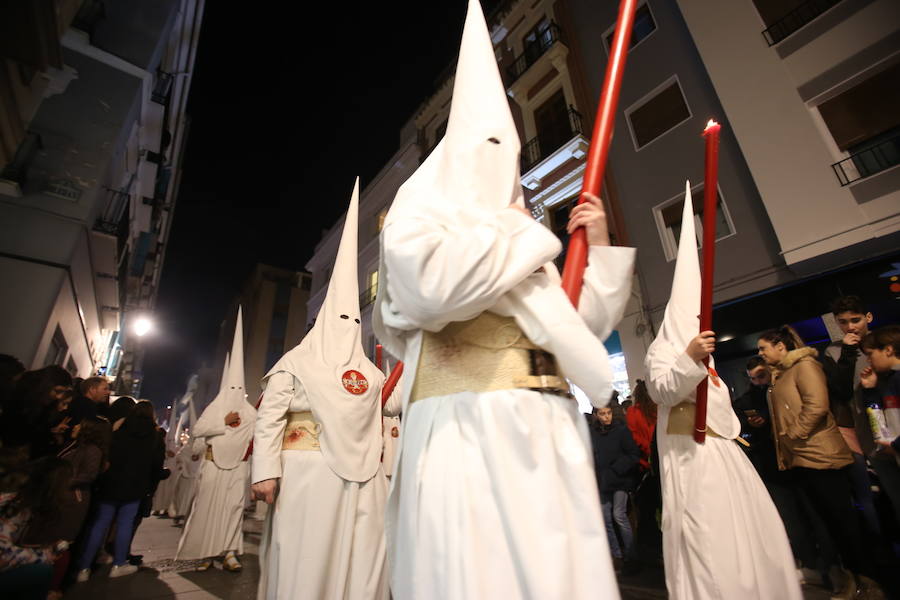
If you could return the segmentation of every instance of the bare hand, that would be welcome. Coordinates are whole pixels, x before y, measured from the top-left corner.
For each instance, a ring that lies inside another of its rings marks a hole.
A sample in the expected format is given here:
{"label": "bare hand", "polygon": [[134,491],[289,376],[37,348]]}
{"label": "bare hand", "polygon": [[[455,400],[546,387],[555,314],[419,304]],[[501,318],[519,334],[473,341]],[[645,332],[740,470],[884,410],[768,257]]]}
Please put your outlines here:
{"label": "bare hand", "polygon": [[579,227],[584,227],[588,244],[592,246],[609,246],[610,244],[606,212],[600,198],[592,194],[584,193],[585,202],[576,206],[571,210],[567,227],[567,231],[570,235]]}
{"label": "bare hand", "polygon": [[845,345],[852,346],[858,345],[861,339],[859,334],[854,333],[846,333],[842,339],[842,343]]}
{"label": "bare hand", "polygon": [[278,480],[277,478],[265,480],[252,484],[251,488],[254,500],[255,499],[263,500],[265,503],[270,505],[274,503],[277,494]]}
{"label": "bare hand", "polygon": [[174,457],[175,455],[175,453],[173,451],[169,450],[166,453],[166,455],[169,457]]}
{"label": "bare hand", "polygon": [[760,416],[752,416],[747,419],[749,425],[756,428],[763,427],[766,422],[764,418]]}
{"label": "bare hand", "polygon": [[519,204],[514,202],[510,204],[506,207],[512,209],[525,215],[531,219],[534,219],[533,213]]}
{"label": "bare hand", "polygon": [[51,433],[56,434],[61,434],[65,432],[69,428],[69,424],[68,424],[72,417],[65,417],[61,422],[54,427],[50,429]]}
{"label": "bare hand", "polygon": [[240,417],[238,412],[232,411],[227,414],[224,419],[225,424],[228,426],[236,427],[240,425]]}
{"label": "bare hand", "polygon": [[875,388],[877,384],[877,375],[874,370],[870,365],[861,371],[860,376],[860,382],[863,387],[869,389]]}
{"label": "bare hand", "polygon": [[704,331],[690,341],[685,351],[688,356],[693,360],[698,362],[708,357],[715,349],[715,333],[712,331]]}
{"label": "bare hand", "polygon": [[200,456],[199,454],[195,454],[191,456],[191,460],[195,462],[199,460]]}
{"label": "bare hand", "polygon": [[82,493],[80,489],[76,489],[75,488],[74,493],[76,499],[79,503],[82,502],[83,498]]}

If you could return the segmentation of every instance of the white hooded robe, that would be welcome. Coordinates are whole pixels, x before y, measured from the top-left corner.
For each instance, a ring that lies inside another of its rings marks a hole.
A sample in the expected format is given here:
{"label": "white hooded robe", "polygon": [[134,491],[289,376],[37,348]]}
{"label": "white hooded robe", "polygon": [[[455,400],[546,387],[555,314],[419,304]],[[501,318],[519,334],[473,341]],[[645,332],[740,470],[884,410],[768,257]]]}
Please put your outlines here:
{"label": "white hooded robe", "polygon": [[418,366],[423,330],[438,331],[451,322],[470,320],[487,310],[513,318],[532,343],[555,355],[563,373],[599,406],[607,403],[611,390],[611,371],[602,341],[620,319],[631,288],[634,249],[618,247],[591,247],[580,306],[576,312],[560,286],[559,273],[550,261],[562,250],[559,240],[545,227],[507,205],[523,202],[519,178],[519,142],[479,2],[470,3],[456,73],[448,129],[442,141],[398,192],[381,233],[380,285],[373,317],[375,332],[388,351],[404,360],[403,422],[388,508],[387,525],[392,594],[395,599],[552,598],[619,598],[594,473],[587,426],[573,399],[523,389],[458,393],[408,402]]}
{"label": "white hooded robe", "polygon": [[[213,461],[203,458],[196,495],[178,547],[176,559],[195,559],[219,556],[229,551],[243,554],[243,514],[248,472],[247,450],[255,428],[256,410],[245,399],[242,320],[239,307],[231,355],[223,388],[201,415],[194,427],[194,435],[205,439],[213,454]],[[225,426],[225,416],[231,412],[237,412],[241,420],[236,427]]]}
{"label": "white hooded robe", "polygon": [[[358,179],[354,188],[326,298],[313,326],[298,346],[283,356],[263,379],[264,396],[258,410],[252,462],[252,482],[279,478],[278,495],[266,518],[260,550],[259,599],[376,600],[388,599],[388,579],[385,559],[384,518],[387,484],[381,464],[381,390],[385,376],[366,356],[362,347],[357,269]],[[319,428],[320,450],[281,449],[289,412],[311,411]]]}
{"label": "white hooded robe", "polygon": [[[649,348],[645,360],[648,390],[653,400],[659,405],[657,431],[663,499],[662,531],[666,581],[670,600],[798,600],[802,597],[792,554],[782,521],[755,469],[734,440],[740,434],[740,424],[733,411],[727,386],[716,377],[711,377],[702,362],[695,362],[684,351],[699,331],[700,289],[701,282],[689,182],[687,183],[679,247],[671,295],[660,332]],[[707,427],[718,435],[707,434],[705,444],[697,444],[691,435],[667,433],[671,408],[682,402],[696,402],[696,386],[708,376]]]}

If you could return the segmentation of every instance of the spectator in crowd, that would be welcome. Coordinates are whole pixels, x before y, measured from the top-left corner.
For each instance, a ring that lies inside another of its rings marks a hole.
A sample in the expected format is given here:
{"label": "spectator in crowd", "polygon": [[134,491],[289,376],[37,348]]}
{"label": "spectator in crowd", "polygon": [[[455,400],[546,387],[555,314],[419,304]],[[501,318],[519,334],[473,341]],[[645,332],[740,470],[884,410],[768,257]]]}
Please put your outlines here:
{"label": "spectator in crowd", "polygon": [[39,370],[25,372],[19,378],[4,408],[2,421],[0,421],[0,437],[5,447],[28,446],[31,459],[57,454],[63,436],[70,424],[64,415],[72,396],[71,375],[61,367],[52,365]]}
{"label": "spectator in crowd", "polygon": [[634,496],[634,503],[637,510],[636,543],[636,551],[645,562],[655,562],[662,555],[662,534],[657,519],[657,513],[661,510],[662,502],[658,467],[658,459],[654,458],[654,438],[657,421],[657,405],[651,399],[644,380],[637,380],[633,393],[633,405],[626,410],[626,423],[640,452],[639,467],[639,481]]}
{"label": "spectator in crowd", "polygon": [[844,569],[833,566],[828,573],[832,584],[842,597],[852,598],[859,589],[877,589],[877,584],[869,579],[873,574],[871,564],[865,560],[861,533],[853,512],[848,470],[853,458],[830,413],[826,380],[815,349],[807,347],[793,328],[786,326],[766,332],[758,340],[758,352],[772,370],[773,382],[771,394],[772,422],[778,465],[780,470],[791,470],[794,482],[802,490],[836,542]]}
{"label": "spectator in crowd", "polygon": [[134,398],[127,396],[121,396],[112,403],[108,411],[108,419],[114,431],[118,430],[122,425],[137,403]]}
{"label": "spectator in crowd", "polygon": [[764,359],[758,355],[748,359],[746,369],[750,384],[749,389],[734,401],[732,405],[741,424],[741,435],[748,445],[744,449],[766,487],[784,523],[793,553],[800,566],[800,575],[805,583],[819,584],[823,582],[823,573],[828,564],[820,564],[820,554],[830,565],[838,562],[830,539],[820,539],[818,550],[814,524],[819,522],[809,512],[805,499],[793,483],[791,472],[779,470],[772,430],[772,425],[768,402],[768,394],[771,383],[771,374]]}
{"label": "spectator in crowd", "polygon": [[882,529],[877,515],[865,456],[873,453],[875,447],[865,408],[859,400],[860,373],[869,365],[860,348],[860,342],[869,332],[868,327],[874,317],[865,307],[858,296],[844,296],[832,301],[832,313],[843,334],[842,339],[827,346],[822,361],[828,385],[830,408],[839,430],[852,454],[854,461],[848,470],[851,480],[851,488],[856,505],[861,509],[867,530],[872,535],[880,538]]}
{"label": "spectator in crowd", "polygon": [[[900,410],[900,326],[889,325],[867,334],[862,341],[862,348],[870,364],[860,375],[863,402],[868,406],[878,402],[887,415],[887,423],[892,429],[895,436],[900,436],[900,423],[898,418]],[[878,450],[872,458],[872,463],[877,466],[879,479],[892,504],[896,519],[900,523],[900,469],[897,458],[900,454],[900,437],[892,439],[880,439],[876,442]]]}
{"label": "spectator in crowd", "polygon": [[53,563],[58,553],[65,550],[66,544],[61,540],[40,539],[32,527],[46,520],[52,520],[58,509],[70,492],[71,467],[66,461],[53,457],[43,457],[33,462],[24,470],[9,463],[10,453],[17,451],[5,448],[0,483],[0,598],[47,598],[53,572]]}
{"label": "spectator in crowd", "polygon": [[634,489],[637,477],[640,452],[627,427],[619,420],[613,418],[613,409],[607,406],[595,410],[595,419],[590,428],[596,475],[600,493],[601,505],[614,564],[617,570],[632,569],[634,564],[633,541],[633,533],[627,512],[629,495]]}
{"label": "spectator in crowd", "polygon": [[72,419],[72,426],[87,417],[103,416],[108,418],[109,400],[111,392],[109,382],[105,377],[96,376],[88,378],[81,382],[79,389],[80,393],[73,400],[70,412]]}
{"label": "spectator in crowd", "polygon": [[99,503],[97,511],[90,523],[84,548],[77,561],[78,574],[76,580],[81,583],[90,577],[90,566],[101,545],[114,518],[117,526],[114,543],[113,566],[109,577],[117,577],[137,572],[137,567],[127,563],[127,555],[133,533],[133,525],[141,499],[145,497],[157,479],[162,465],[164,449],[160,446],[154,419],[154,409],[148,401],[138,402],[120,428],[113,433],[109,459],[110,465],[108,471],[100,479],[97,492]]}

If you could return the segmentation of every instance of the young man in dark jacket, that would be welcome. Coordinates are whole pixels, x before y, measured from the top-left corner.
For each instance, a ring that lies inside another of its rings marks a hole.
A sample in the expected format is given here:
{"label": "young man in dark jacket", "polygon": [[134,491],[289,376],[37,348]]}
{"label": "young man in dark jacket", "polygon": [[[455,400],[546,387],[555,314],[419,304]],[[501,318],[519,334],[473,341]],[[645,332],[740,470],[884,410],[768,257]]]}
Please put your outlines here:
{"label": "young man in dark jacket", "polygon": [[[623,560],[628,560],[631,569],[633,554],[633,535],[627,511],[629,493],[633,491],[637,481],[640,452],[629,430],[624,423],[613,420],[613,412],[609,406],[595,410],[595,419],[590,427],[596,475],[600,493],[602,510],[615,567],[623,566]],[[616,528],[621,539],[621,546],[616,533]]]}
{"label": "young man in dark jacket", "polygon": [[821,357],[827,380],[830,409],[840,432],[852,453],[854,460],[849,472],[854,500],[861,509],[869,535],[881,536],[881,526],[876,511],[865,457],[869,456],[873,468],[879,476],[884,487],[891,487],[896,478],[896,462],[874,454],[875,446],[864,405],[861,401],[860,384],[860,373],[870,365],[860,347],[860,342],[869,332],[869,325],[874,319],[858,296],[842,296],[832,302],[832,312],[839,327],[844,335],[841,340],[831,343]]}

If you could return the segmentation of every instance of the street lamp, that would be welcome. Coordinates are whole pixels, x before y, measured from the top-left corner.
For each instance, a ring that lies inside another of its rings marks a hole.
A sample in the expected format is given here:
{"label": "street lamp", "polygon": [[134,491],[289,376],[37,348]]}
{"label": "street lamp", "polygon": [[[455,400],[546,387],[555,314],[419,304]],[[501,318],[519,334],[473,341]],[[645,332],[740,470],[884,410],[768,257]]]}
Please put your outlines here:
{"label": "street lamp", "polygon": [[133,331],[138,337],[142,337],[151,331],[153,325],[151,321],[146,317],[139,317],[135,322],[133,326]]}

